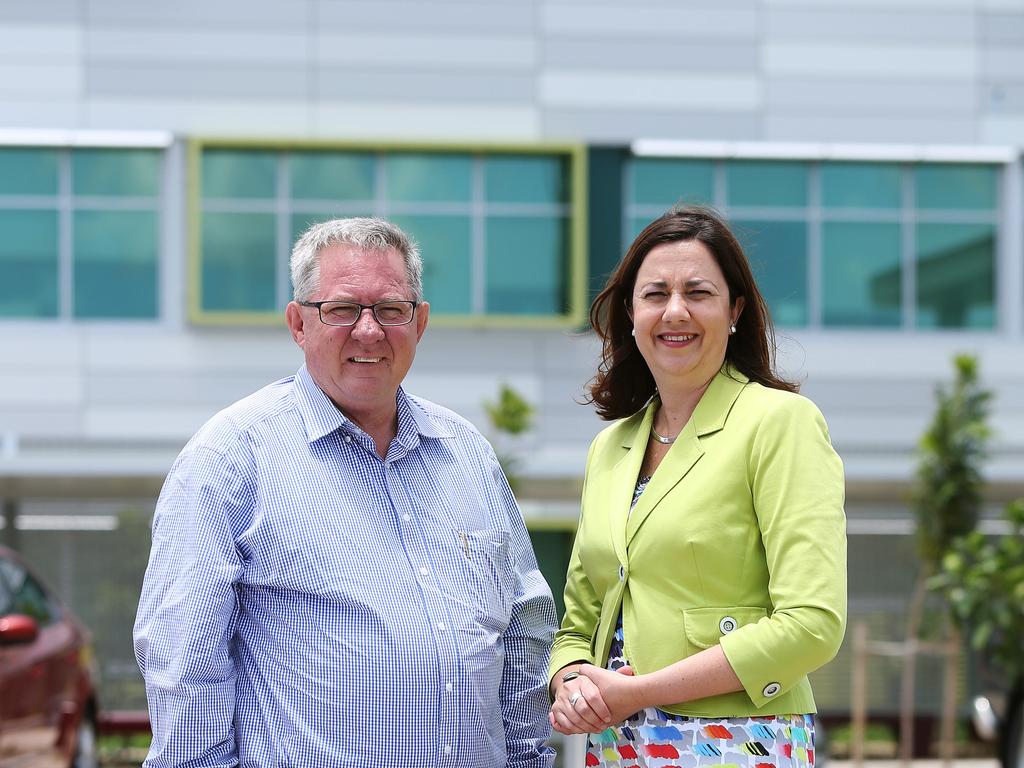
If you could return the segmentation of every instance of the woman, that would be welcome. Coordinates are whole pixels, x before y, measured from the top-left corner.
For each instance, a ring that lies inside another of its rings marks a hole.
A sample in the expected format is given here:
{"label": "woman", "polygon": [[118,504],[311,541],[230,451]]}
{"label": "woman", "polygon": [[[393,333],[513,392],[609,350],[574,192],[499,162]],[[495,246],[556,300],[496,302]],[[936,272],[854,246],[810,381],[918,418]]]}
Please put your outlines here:
{"label": "woman", "polygon": [[705,208],[681,208],[668,212],[642,230],[591,309],[590,322],[603,341],[602,363],[590,391],[600,416],[615,422],[596,437],[588,455],[580,524],[566,580],[564,620],[553,647],[550,671],[551,725],[564,734],[590,732],[587,766],[700,765],[813,765],[813,701],[807,674],[835,656],[845,631],[846,553],[842,468],[819,410],[773,371],[774,337],[768,311],[739,244],[721,219]]}

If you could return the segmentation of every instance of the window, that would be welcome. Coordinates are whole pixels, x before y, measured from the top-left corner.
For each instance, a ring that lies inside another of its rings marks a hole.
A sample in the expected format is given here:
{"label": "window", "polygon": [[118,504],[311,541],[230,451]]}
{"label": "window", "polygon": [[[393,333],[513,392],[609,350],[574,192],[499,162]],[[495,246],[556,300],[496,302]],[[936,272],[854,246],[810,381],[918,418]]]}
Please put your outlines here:
{"label": "window", "polygon": [[996,326],[995,290],[999,211],[999,168],[997,164],[648,158],[640,156],[629,161],[626,171],[626,228],[630,240],[654,217],[679,201],[711,204],[726,214],[745,250],[776,323],[780,326],[842,328],[920,328],[989,329]]}
{"label": "window", "polygon": [[158,265],[162,152],[154,149],[0,147],[0,258],[0,318],[151,319],[158,315]]}
{"label": "window", "polygon": [[193,317],[199,321],[243,322],[278,317],[292,295],[287,263],[295,240],[311,224],[335,217],[382,216],[402,227],[419,243],[424,262],[424,294],[431,305],[432,317],[577,319],[581,317],[585,279],[580,239],[574,236],[579,200],[577,173],[581,151],[574,148],[524,150],[498,149],[428,149],[333,147],[252,148],[197,142],[192,148],[201,176],[201,190],[197,204],[197,283],[193,288]]}

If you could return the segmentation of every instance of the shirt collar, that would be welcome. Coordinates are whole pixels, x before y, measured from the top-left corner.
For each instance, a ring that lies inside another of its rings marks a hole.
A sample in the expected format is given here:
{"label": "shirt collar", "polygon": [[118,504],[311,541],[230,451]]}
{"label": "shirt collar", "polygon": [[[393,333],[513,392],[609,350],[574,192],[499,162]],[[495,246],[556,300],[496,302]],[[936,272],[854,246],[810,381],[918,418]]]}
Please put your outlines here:
{"label": "shirt collar", "polygon": [[[340,429],[356,426],[324,393],[309,374],[307,367],[303,364],[294,377],[294,387],[298,410],[304,425],[308,442],[312,443]],[[452,437],[450,433],[438,425],[415,399],[409,397],[400,386],[396,398],[398,421],[397,439],[408,449],[415,447],[419,437],[438,438]]]}

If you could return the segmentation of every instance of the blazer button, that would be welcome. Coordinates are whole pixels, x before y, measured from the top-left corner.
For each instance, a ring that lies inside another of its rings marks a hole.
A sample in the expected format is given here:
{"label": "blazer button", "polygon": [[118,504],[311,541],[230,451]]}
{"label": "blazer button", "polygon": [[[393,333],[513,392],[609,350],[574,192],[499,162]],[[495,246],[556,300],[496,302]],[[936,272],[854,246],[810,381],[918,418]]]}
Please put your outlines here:
{"label": "blazer button", "polygon": [[722,634],[728,634],[737,628],[737,622],[732,616],[725,616],[720,620],[719,627]]}
{"label": "blazer button", "polygon": [[781,690],[781,685],[777,682],[771,682],[765,686],[762,692],[766,698],[770,698],[776,696]]}
{"label": "blazer button", "polygon": [[625,581],[626,575],[625,567],[622,565],[620,565],[618,575],[620,582]]}

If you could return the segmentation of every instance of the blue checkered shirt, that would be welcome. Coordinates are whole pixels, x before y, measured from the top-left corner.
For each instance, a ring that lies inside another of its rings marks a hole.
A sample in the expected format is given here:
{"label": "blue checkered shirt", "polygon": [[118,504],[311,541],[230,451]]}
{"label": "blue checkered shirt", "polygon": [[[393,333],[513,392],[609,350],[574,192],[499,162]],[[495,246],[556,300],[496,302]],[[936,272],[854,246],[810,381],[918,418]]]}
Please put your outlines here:
{"label": "blue checkered shirt", "polygon": [[192,438],[172,467],[157,505],[151,553],[134,632],[136,655],[145,679],[154,739],[145,766],[306,766],[490,768],[505,765],[551,768],[545,665],[556,622],[551,592],[538,569],[520,513],[488,443],[468,422],[446,409],[398,391],[398,433],[381,461],[371,439],[330,402],[302,367],[295,376],[274,383],[218,414]]}

